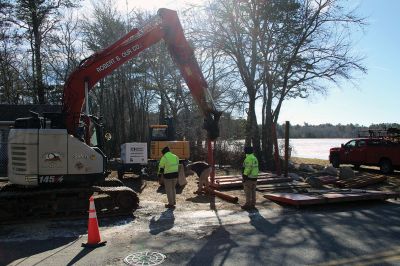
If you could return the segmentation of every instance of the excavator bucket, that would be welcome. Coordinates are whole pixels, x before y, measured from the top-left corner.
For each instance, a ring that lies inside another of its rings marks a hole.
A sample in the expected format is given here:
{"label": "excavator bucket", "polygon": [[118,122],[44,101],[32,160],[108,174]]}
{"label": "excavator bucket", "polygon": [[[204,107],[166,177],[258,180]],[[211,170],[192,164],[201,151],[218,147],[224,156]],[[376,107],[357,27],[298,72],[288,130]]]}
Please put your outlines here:
{"label": "excavator bucket", "polygon": [[203,127],[207,132],[207,138],[212,141],[213,141],[219,137],[219,120],[222,113],[220,112],[211,112],[204,118],[204,122]]}

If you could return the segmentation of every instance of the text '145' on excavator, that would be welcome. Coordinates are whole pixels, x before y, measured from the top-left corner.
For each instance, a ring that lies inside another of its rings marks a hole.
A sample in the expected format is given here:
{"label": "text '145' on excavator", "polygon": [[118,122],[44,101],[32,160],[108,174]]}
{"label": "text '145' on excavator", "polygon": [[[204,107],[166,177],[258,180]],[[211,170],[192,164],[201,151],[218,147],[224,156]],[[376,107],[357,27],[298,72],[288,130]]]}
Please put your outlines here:
{"label": "text '145' on excavator", "polygon": [[[175,11],[166,9],[159,9],[157,15],[140,28],[135,28],[107,48],[85,59],[69,77],[64,87],[62,113],[44,113],[42,117],[33,114],[32,117],[16,119],[14,128],[10,130],[8,142],[8,174],[9,182],[1,187],[0,200],[0,221],[5,221],[25,217],[54,217],[62,215],[82,215],[86,213],[88,197],[96,192],[96,205],[101,215],[130,213],[138,207],[139,200],[135,192],[116,179],[107,179],[106,167],[107,159],[102,150],[103,136],[102,125],[99,119],[89,114],[88,105],[88,93],[98,81],[126,62],[157,42],[164,40],[190,91],[204,116],[204,128],[207,132],[209,147],[211,142],[219,136],[218,124],[220,113],[216,108],[209,92],[208,87],[192,50],[184,36],[182,27]],[[80,113],[84,108],[86,113]]]}

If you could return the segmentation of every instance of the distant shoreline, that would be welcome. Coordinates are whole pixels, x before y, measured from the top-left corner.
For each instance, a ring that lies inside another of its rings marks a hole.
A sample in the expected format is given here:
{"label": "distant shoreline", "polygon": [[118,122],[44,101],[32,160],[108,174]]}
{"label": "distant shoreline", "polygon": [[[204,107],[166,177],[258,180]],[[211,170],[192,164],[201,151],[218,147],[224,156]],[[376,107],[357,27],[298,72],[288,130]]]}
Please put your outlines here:
{"label": "distant shoreline", "polygon": [[299,164],[303,163],[304,164],[314,164],[324,166],[330,164],[329,160],[318,159],[316,158],[306,158],[296,157],[292,157],[291,156],[290,161]]}

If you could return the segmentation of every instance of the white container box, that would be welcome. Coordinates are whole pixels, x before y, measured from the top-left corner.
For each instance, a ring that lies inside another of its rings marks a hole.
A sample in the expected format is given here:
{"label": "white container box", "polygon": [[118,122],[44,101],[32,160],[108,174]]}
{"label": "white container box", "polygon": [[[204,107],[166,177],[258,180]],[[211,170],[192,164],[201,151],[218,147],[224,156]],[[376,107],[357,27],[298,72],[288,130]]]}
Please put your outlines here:
{"label": "white container box", "polygon": [[121,145],[121,159],[124,164],[140,164],[144,165],[148,163],[147,143],[133,142],[131,143],[125,143]]}

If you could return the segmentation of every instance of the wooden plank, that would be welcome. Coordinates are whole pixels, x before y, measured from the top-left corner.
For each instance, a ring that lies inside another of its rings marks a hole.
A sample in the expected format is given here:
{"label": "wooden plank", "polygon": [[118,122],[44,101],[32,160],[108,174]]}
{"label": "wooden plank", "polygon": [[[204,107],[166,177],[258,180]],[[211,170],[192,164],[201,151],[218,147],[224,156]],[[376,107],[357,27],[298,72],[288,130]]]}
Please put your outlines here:
{"label": "wooden plank", "polygon": [[366,176],[365,178],[348,179],[344,180],[339,180],[334,184],[338,186],[338,187],[351,188],[359,188],[378,183],[383,182],[387,180],[387,177],[382,175],[378,176],[373,176],[375,177],[369,176],[371,177]]}
{"label": "wooden plank", "polygon": [[284,184],[268,185],[263,185],[256,188],[257,190],[261,192],[274,191],[288,190],[299,189],[305,189],[310,188],[310,185],[306,184],[308,183],[303,183],[301,184],[288,184],[282,185]]}
{"label": "wooden plank", "polygon": [[[258,178],[257,180],[257,184],[268,184],[286,182],[290,182],[294,180],[291,178],[279,177],[281,178]],[[216,183],[222,184],[231,183],[241,183],[244,181],[241,179],[231,179],[227,180],[216,180]]]}
{"label": "wooden plank", "polygon": [[320,180],[322,184],[336,184],[334,183],[340,179],[336,176],[332,176],[326,175],[328,176],[320,176],[314,177]]}
{"label": "wooden plank", "polygon": [[321,204],[343,202],[373,200],[381,199],[384,200],[391,198],[396,198],[400,197],[400,192],[395,192],[373,191],[369,190],[361,191],[357,190],[355,191],[337,191],[329,192],[329,191],[318,193],[301,194],[299,193],[269,193],[264,195],[265,198],[275,201],[292,205],[299,206]]}
{"label": "wooden plank", "polygon": [[[292,179],[291,178],[287,178],[281,177],[283,178],[274,178],[258,179],[257,182],[257,186],[259,185],[272,184],[292,181]],[[240,181],[230,182],[216,182],[215,186],[213,187],[220,188],[241,188],[243,187],[243,183],[240,179]]]}
{"label": "wooden plank", "polygon": [[221,183],[236,182],[242,182],[242,178],[232,178],[228,179],[221,179],[223,180],[217,179],[214,181],[217,183]]}
{"label": "wooden plank", "polygon": [[[260,178],[265,177],[263,178],[268,178],[268,177],[272,178],[281,177],[269,172],[262,172],[260,173],[259,173],[258,177]],[[223,179],[238,178],[242,178],[242,175],[224,175],[222,176],[215,176],[216,181],[218,179]]]}

